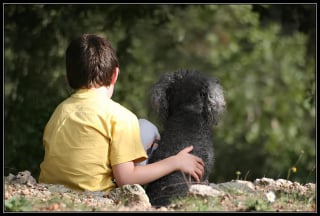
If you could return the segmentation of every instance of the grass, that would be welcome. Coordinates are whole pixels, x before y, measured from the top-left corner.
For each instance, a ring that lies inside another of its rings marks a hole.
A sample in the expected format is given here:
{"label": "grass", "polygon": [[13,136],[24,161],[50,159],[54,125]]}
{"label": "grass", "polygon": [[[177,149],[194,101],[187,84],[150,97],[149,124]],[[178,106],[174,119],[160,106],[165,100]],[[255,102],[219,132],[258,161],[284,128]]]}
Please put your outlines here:
{"label": "grass", "polygon": [[31,198],[19,197],[15,196],[10,199],[5,201],[4,210],[7,212],[24,212],[45,211],[92,211],[96,210],[91,207],[89,207],[84,204],[77,204],[73,202],[72,203],[72,200],[62,199],[58,198],[60,197],[55,196],[50,199],[46,200],[43,200],[39,198]]}
{"label": "grass", "polygon": [[173,200],[173,204],[170,206],[176,211],[215,211],[220,212],[224,211],[239,212],[271,212],[288,211],[295,212],[299,211],[306,212],[313,212],[316,208],[315,193],[309,193],[303,195],[297,192],[295,193],[287,193],[279,191],[275,192],[276,196],[275,200],[271,203],[264,192],[252,193],[240,193],[235,189],[233,194],[233,192],[229,190],[229,191],[226,195],[218,197],[187,197],[183,199]]}

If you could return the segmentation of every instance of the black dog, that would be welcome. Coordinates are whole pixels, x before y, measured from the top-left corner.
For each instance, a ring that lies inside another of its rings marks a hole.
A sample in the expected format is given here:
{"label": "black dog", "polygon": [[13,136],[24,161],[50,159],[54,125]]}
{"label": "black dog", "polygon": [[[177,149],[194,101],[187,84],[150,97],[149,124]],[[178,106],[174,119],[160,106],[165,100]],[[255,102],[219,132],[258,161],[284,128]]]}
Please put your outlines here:
{"label": "black dog", "polygon": [[[213,167],[214,157],[212,135],[212,128],[213,124],[217,124],[225,108],[225,103],[223,90],[217,79],[207,75],[191,70],[181,70],[169,73],[165,73],[157,83],[152,87],[150,96],[151,106],[158,115],[163,125],[163,131],[161,134],[161,140],[158,147],[149,159],[149,164],[176,154],[186,147],[192,145],[194,146],[192,153],[202,158],[205,164],[205,171],[203,176],[202,183],[208,182],[209,175]],[[146,192],[153,206],[162,206],[170,204],[170,199],[185,195],[188,192],[190,184],[196,183],[193,178],[180,172],[174,172],[147,185]]]}

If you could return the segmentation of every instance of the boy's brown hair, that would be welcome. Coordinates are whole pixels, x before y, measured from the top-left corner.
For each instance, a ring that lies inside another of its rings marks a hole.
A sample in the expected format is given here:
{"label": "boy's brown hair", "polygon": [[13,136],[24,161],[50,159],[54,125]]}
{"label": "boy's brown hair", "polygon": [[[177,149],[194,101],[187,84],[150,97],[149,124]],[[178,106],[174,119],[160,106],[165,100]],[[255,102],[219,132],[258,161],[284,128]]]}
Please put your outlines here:
{"label": "boy's brown hair", "polygon": [[72,41],[69,45],[66,51],[66,71],[68,82],[71,88],[75,89],[84,88],[88,88],[104,86],[109,86],[111,83],[113,73],[115,68],[120,66],[116,54],[116,52],[113,48],[110,42],[103,38],[99,36],[92,34],[83,34],[82,36]]}

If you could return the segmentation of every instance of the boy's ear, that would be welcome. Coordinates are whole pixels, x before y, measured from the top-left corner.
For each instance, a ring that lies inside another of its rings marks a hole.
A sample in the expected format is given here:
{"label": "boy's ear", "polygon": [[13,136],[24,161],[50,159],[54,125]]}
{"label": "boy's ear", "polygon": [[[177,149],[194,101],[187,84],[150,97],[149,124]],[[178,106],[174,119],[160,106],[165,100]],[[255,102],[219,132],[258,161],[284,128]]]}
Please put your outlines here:
{"label": "boy's ear", "polygon": [[112,77],[111,84],[115,84],[117,80],[120,70],[119,67],[115,67],[113,72]]}

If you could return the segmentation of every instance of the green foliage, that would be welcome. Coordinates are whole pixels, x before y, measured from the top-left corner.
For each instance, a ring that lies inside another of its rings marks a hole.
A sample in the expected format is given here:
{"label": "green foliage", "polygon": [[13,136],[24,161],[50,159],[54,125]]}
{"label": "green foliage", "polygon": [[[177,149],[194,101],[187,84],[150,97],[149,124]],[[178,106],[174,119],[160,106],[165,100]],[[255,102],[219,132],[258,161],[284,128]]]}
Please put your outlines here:
{"label": "green foliage", "polygon": [[[217,76],[224,87],[227,104],[227,110],[220,123],[213,128],[215,133],[215,166],[210,180],[216,182],[226,181],[235,178],[235,172],[247,173],[247,180],[266,176],[274,178],[286,178],[291,167],[296,166],[297,172],[291,174],[289,179],[304,182],[315,181],[315,58],[314,53],[310,47],[315,46],[314,31],[314,5],[304,5],[303,10],[291,5],[256,6],[248,5],[120,5],[104,4],[100,5],[62,4],[6,4],[4,8],[4,118],[5,174],[17,170],[29,170],[36,176],[39,172],[39,165],[43,158],[42,133],[46,123],[57,104],[73,92],[66,85],[64,74],[64,52],[69,40],[85,32],[96,33],[111,39],[119,55],[121,72],[113,98],[136,113],[138,117],[148,118],[157,123],[157,119],[148,109],[148,90],[163,72],[171,71],[181,68],[192,68]],[[294,25],[290,25],[289,16],[284,23],[276,15],[289,10],[293,12],[285,15],[294,17]],[[268,21],[266,14],[273,14]]]}
{"label": "green foliage", "polygon": [[252,198],[251,198],[247,200],[246,203],[247,208],[246,211],[270,211],[274,210],[270,207],[270,203],[264,200]]}
{"label": "green foliage", "polygon": [[187,211],[185,212],[195,211],[202,212],[215,210],[213,211],[220,211],[224,210],[220,203],[218,198],[208,197],[194,196],[190,196],[192,195],[181,198],[176,198],[172,199],[171,203],[172,208],[176,210],[177,211]]}
{"label": "green foliage", "polygon": [[8,200],[5,200],[4,206],[4,210],[6,211],[13,212],[28,211],[32,211],[32,206],[30,201],[29,201],[24,197],[19,197],[15,196]]}

